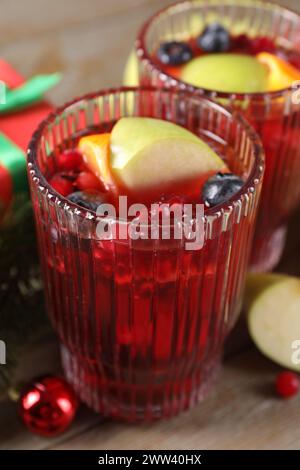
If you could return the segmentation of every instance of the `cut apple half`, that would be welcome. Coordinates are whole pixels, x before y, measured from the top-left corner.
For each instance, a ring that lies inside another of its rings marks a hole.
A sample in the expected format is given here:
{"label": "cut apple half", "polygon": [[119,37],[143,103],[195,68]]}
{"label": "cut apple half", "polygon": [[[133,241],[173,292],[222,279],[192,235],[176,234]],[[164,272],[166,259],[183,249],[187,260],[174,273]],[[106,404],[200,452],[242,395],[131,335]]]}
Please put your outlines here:
{"label": "cut apple half", "polygon": [[260,351],[267,357],[283,367],[300,372],[300,279],[284,275],[270,274],[252,274],[248,277],[246,293],[246,306],[248,309],[248,325],[250,334],[254,342]]}
{"label": "cut apple half", "polygon": [[131,190],[145,190],[157,187],[162,188],[176,182],[187,181],[198,176],[227,170],[227,166],[223,161],[205,142],[189,131],[182,127],[170,122],[158,119],[138,117],[126,117],[119,120],[114,127],[111,134],[111,169],[123,186]]}

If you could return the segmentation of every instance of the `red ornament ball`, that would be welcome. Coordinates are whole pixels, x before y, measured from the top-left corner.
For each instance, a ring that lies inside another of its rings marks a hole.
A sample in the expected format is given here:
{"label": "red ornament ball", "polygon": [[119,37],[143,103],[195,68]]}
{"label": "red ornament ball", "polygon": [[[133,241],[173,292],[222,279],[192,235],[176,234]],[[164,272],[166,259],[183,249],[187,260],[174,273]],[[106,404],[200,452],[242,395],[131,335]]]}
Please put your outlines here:
{"label": "red ornament ball", "polygon": [[52,376],[47,376],[35,380],[22,391],[19,404],[19,411],[22,419],[27,428],[32,432],[40,435],[49,437],[54,436],[66,430],[73,420],[75,416],[78,406],[78,401],[72,389],[64,379]]}
{"label": "red ornament ball", "polygon": [[278,375],[276,382],[276,388],[277,392],[281,397],[285,398],[289,398],[295,395],[299,392],[300,385],[300,381],[298,377],[295,373],[287,371],[284,371]]}

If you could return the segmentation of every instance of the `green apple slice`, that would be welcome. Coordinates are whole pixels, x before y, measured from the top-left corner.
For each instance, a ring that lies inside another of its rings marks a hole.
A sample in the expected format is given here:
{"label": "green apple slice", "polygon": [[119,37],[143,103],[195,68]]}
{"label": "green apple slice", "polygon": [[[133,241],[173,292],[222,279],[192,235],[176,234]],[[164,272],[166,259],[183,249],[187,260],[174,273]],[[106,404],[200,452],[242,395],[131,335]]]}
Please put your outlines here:
{"label": "green apple slice", "polygon": [[137,56],[135,50],[132,50],[128,58],[125,66],[123,78],[123,82],[124,86],[138,86],[139,84],[138,62]]}
{"label": "green apple slice", "polygon": [[140,117],[127,117],[119,120],[114,127],[111,134],[111,168],[123,185],[131,190],[141,190],[170,184],[179,181],[185,181],[209,173],[221,171],[227,168],[222,160],[206,143],[184,128],[170,122],[157,119]]}
{"label": "green apple slice", "polygon": [[284,275],[270,274],[253,274],[248,277],[246,293],[246,307],[248,307],[248,325],[250,334],[254,342],[260,351],[269,358],[278,364],[289,369],[300,371],[300,279]]}
{"label": "green apple slice", "polygon": [[220,54],[208,54],[191,60],[188,64],[183,67],[181,78],[184,81],[197,87],[229,93],[253,93],[266,91],[268,86],[268,69],[254,57],[242,54],[226,53]]}

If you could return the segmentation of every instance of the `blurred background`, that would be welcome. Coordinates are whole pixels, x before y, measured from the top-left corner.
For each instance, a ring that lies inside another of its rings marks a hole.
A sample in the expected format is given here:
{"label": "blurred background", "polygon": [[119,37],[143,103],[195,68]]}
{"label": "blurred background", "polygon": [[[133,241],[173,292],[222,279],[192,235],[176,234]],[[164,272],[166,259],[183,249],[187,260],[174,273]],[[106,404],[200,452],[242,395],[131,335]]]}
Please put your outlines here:
{"label": "blurred background", "polygon": [[[64,73],[64,80],[49,96],[55,104],[59,104],[78,95],[104,87],[114,86],[120,84],[126,58],[132,46],[135,36],[143,21],[160,8],[174,2],[166,0],[29,0],[0,0],[1,11],[0,24],[0,56],[10,62],[26,77],[36,74],[60,71]],[[294,8],[300,8],[299,0],[281,0],[281,4]]]}

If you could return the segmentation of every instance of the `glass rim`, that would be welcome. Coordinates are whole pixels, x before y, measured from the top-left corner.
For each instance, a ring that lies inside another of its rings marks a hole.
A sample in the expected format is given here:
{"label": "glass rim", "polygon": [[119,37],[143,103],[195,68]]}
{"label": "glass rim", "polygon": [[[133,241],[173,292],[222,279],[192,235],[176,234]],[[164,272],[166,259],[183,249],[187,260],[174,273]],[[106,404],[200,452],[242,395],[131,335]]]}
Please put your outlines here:
{"label": "glass rim", "polygon": [[[57,192],[51,185],[46,178],[37,163],[37,147],[47,126],[53,124],[58,117],[67,109],[81,102],[105,96],[116,95],[117,93],[136,92],[153,92],[166,93],[169,95],[177,95],[200,102],[204,102],[220,112],[224,115],[237,121],[245,130],[253,149],[253,166],[241,189],[233,196],[223,203],[216,206],[205,209],[204,216],[206,222],[211,216],[220,217],[226,212],[231,212],[236,205],[242,202],[244,196],[255,193],[257,187],[263,178],[265,166],[265,155],[262,143],[257,133],[244,117],[237,111],[232,111],[213,101],[205,97],[197,95],[185,90],[167,89],[150,86],[144,87],[122,87],[102,89],[96,92],[88,93],[73,99],[58,107],[53,111],[41,122],[32,136],[27,149],[27,167],[29,179],[39,186],[39,192],[47,191],[47,195],[50,199],[54,199],[56,204],[72,213],[85,219],[94,219],[98,221],[103,219],[93,211],[82,208]],[[122,220],[115,218],[109,219],[105,217],[106,221],[122,222]],[[131,222],[127,219],[126,223]]]}
{"label": "glass rim", "polygon": [[[153,22],[161,15],[169,11],[175,11],[185,6],[194,5],[198,3],[201,7],[199,0],[180,0],[170,5],[162,8],[155,13],[147,20],[143,24],[138,33],[135,43],[135,50],[139,60],[145,62],[152,72],[155,71],[159,72],[160,79],[164,82],[171,81],[174,85],[178,84],[181,89],[191,91],[212,99],[227,99],[231,101],[236,100],[245,100],[249,99],[260,100],[264,100],[268,98],[274,99],[283,97],[297,90],[300,86],[295,87],[294,85],[276,91],[258,92],[245,93],[223,92],[207,88],[194,86],[165,72],[152,58],[147,49],[146,44],[146,35]],[[242,4],[237,0],[221,0],[216,3],[222,7],[222,4],[230,6],[235,5],[242,7],[247,5],[258,6],[267,6],[279,9],[286,14],[298,18],[300,25],[300,13],[292,9],[271,1],[250,0],[246,3]],[[202,1],[203,6],[210,6],[210,4],[205,4],[205,0]]]}

